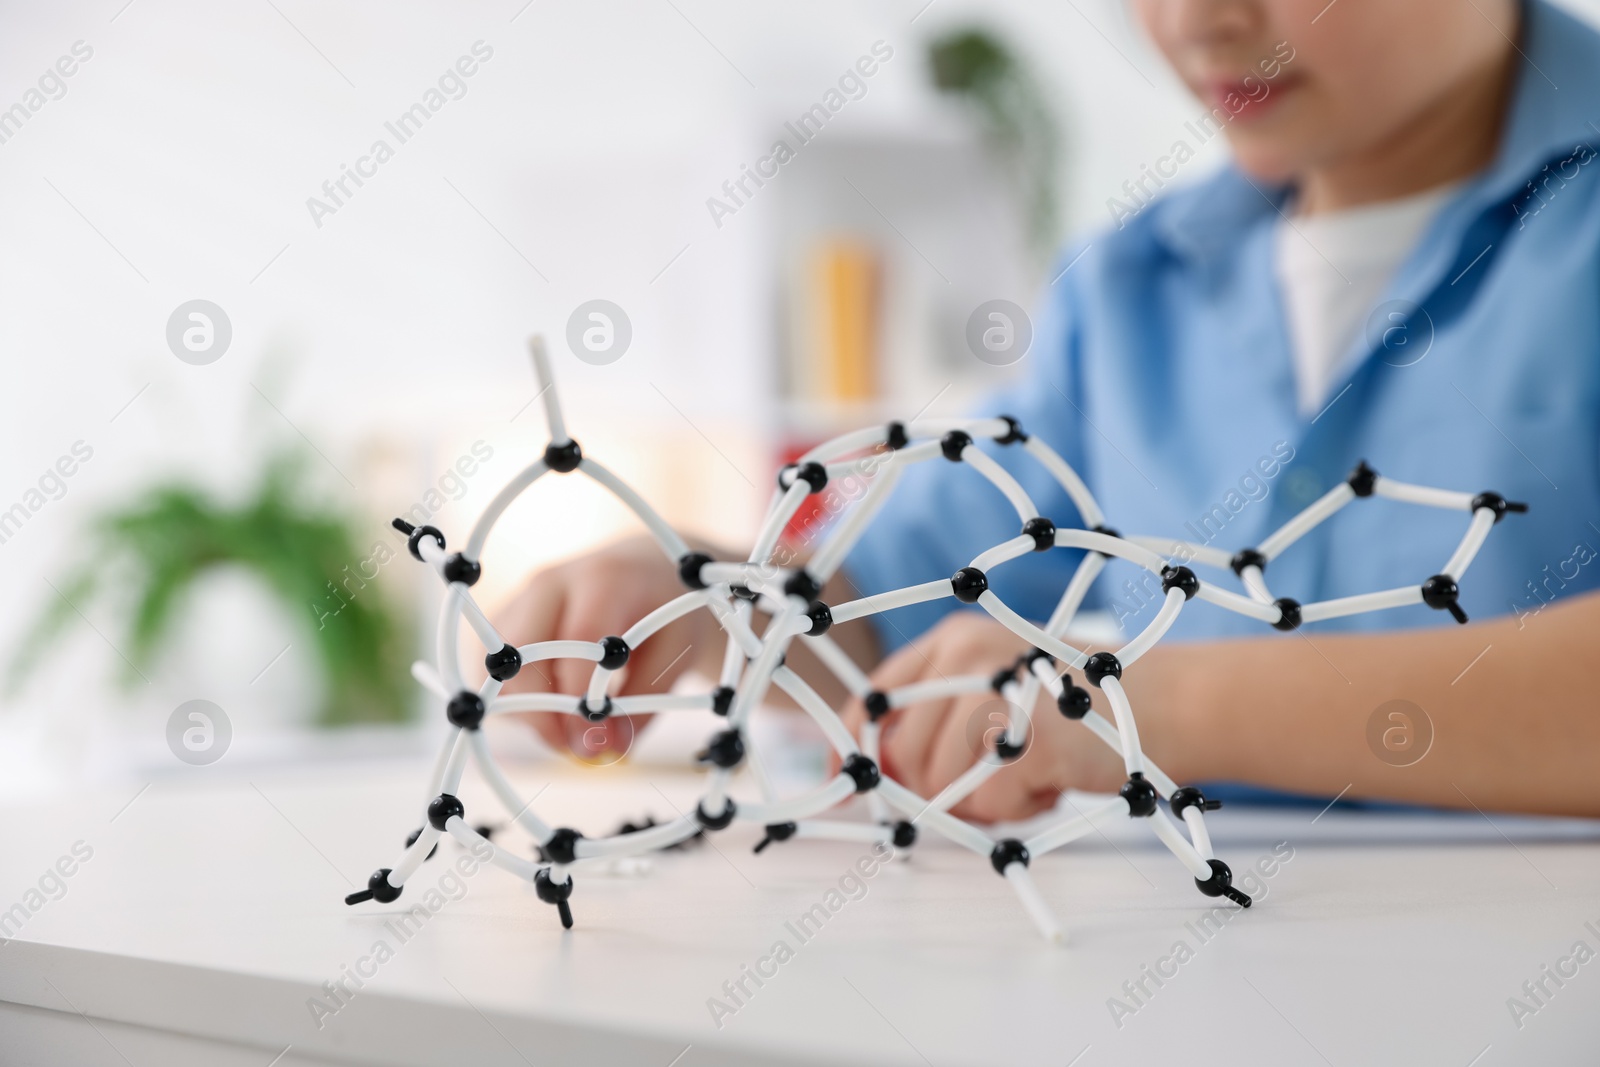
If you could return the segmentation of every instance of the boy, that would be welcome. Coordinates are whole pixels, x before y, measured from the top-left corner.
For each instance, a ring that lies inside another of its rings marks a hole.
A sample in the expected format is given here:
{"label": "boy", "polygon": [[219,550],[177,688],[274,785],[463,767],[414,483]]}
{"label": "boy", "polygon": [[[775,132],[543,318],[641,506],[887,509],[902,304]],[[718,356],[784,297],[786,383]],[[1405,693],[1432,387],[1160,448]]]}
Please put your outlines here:
{"label": "boy", "polygon": [[[1588,173],[1600,135],[1587,110],[1600,95],[1600,34],[1540,0],[1135,0],[1143,25],[1186,84],[1208,107],[1226,108],[1234,163],[1213,179],[1160,198],[1069,254],[1049,292],[1024,383],[986,408],[1013,415],[1075,465],[1119,529],[1247,548],[1344,477],[1360,458],[1398,479],[1472,491],[1495,489],[1533,508],[1494,534],[1462,585],[1469,627],[1420,606],[1258,637],[1265,628],[1204,606],[1184,612],[1176,632],[1125,677],[1148,754],[1181,783],[1226,780],[1321,796],[1372,797],[1446,806],[1600,815],[1600,797],[1584,778],[1600,751],[1600,725],[1587,666],[1600,624],[1600,566],[1590,565],[1600,538],[1600,177]],[[1004,503],[970,471],[928,464],[911,470],[823,599],[835,603],[948,574],[1017,532]],[[1464,516],[1359,500],[1272,564],[1273,590],[1306,601],[1416,583],[1436,572],[1461,533]],[[615,634],[681,588],[653,545],[627,541],[542,575],[512,608],[509,635],[521,642]],[[995,622],[942,601],[834,629],[882,689],[1007,664],[1022,645]],[[1017,819],[1052,806],[1066,787],[1114,791],[1124,776],[1115,754],[1042,706],[1028,753],[954,810],[977,820]],[[885,720],[884,768],[929,797],[974,761],[967,733],[982,694],[899,710]],[[665,687],[697,656],[711,675],[721,649],[701,612],[642,648],[629,685]],[[995,573],[995,592],[1026,617],[1044,619],[1077,560],[1062,550],[1021,559]],[[1405,729],[1429,732],[1425,759],[1396,768],[1368,744],[1369,722],[1392,700],[1412,702]],[[1150,619],[1150,600],[1108,573],[1097,601],[1133,634]],[[1047,515],[1067,523],[1073,508],[1037,471],[995,451]],[[586,664],[559,664],[553,681],[564,692],[581,692]],[[789,659],[833,699],[801,649]],[[561,738],[565,723],[540,720],[546,738]]]}

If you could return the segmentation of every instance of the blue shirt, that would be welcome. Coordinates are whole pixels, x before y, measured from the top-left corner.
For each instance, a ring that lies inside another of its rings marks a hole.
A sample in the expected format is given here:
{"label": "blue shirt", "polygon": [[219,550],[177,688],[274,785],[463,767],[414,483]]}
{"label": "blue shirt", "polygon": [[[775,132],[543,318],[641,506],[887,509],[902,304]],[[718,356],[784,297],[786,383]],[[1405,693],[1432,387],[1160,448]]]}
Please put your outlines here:
{"label": "blue shirt", "polygon": [[[1232,551],[1255,544],[1366,460],[1379,472],[1400,480],[1473,493],[1491,488],[1532,508],[1498,524],[1461,584],[1461,605],[1473,619],[1535,612],[1547,601],[1600,586],[1600,161],[1600,36],[1585,23],[1537,0],[1527,4],[1515,87],[1496,157],[1446,203],[1392,281],[1366,334],[1345,353],[1330,382],[1330,406],[1313,418],[1297,411],[1290,342],[1273,268],[1273,237],[1290,190],[1266,186],[1233,169],[1158,200],[1116,231],[1100,233],[1063,255],[1038,316],[1025,378],[984,406],[983,414],[1011,413],[1075,467],[1121,533],[1184,538]],[[1020,531],[1013,509],[977,472],[937,460],[910,469],[846,563],[847,574],[866,595],[943,577]],[[1467,528],[1468,515],[1373,498],[1356,500],[1270,564],[1266,577],[1275,594],[1307,602],[1422,582],[1440,570]],[[990,586],[1025,618],[1046,619],[1077,563],[1077,554],[1058,549],[995,567]],[[1154,616],[1160,582],[1120,562],[1107,568],[1086,606],[1112,611],[1130,637]],[[1058,525],[1082,525],[1072,504],[1040,467],[1017,448],[986,446]],[[1194,638],[1273,633],[1263,624],[1197,601],[1181,614],[1174,635]],[[1448,614],[1417,605],[1307,625],[1308,632],[1448,625]],[[894,649],[961,605],[948,598],[875,617],[884,648]],[[1196,569],[1237,589],[1231,573]]]}

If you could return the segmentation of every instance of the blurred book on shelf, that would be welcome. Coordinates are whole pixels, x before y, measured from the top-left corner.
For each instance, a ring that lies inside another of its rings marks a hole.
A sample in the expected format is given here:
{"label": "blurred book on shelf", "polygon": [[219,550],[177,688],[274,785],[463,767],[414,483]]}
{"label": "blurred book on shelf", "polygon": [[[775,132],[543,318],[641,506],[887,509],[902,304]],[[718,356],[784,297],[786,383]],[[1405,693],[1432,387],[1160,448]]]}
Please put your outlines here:
{"label": "blurred book on shelf", "polygon": [[873,244],[854,236],[841,236],[819,239],[808,254],[797,302],[799,308],[798,325],[802,332],[794,373],[793,394],[796,400],[829,406],[858,404],[877,399],[881,386],[880,311],[881,259]]}

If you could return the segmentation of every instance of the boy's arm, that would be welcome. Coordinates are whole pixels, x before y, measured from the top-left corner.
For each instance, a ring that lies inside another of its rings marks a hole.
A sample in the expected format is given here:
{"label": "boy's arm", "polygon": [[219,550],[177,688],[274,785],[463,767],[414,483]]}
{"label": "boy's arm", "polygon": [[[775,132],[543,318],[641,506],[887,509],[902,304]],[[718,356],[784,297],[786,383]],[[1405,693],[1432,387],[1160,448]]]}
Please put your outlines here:
{"label": "boy's arm", "polygon": [[[1506,617],[1472,625],[1385,634],[1339,635],[1292,634],[1237,641],[1161,646],[1128,672],[1125,681],[1149,748],[1169,753],[1185,781],[1230,780],[1315,795],[1377,798],[1459,808],[1600,816],[1600,792],[1589,783],[1600,749],[1600,701],[1595,682],[1596,634],[1600,634],[1600,592],[1552,604],[1532,616]],[[1389,701],[1406,701],[1418,708],[1384,708]],[[1432,744],[1416,759],[1429,732]],[[1395,710],[1413,721],[1388,717]]]}

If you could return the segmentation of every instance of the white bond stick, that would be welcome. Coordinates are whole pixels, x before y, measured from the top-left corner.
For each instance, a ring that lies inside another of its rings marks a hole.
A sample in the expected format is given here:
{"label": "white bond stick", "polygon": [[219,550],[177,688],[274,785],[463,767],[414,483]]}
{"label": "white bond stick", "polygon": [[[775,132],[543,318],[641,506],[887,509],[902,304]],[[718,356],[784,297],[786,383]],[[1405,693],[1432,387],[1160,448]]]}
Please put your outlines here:
{"label": "white bond stick", "polygon": [[464,731],[458,727],[451,725],[436,757],[429,779],[428,789],[423,799],[424,807],[442,792],[447,792],[443,787],[449,767],[458,748],[465,747],[460,737]]}
{"label": "white bond stick", "polygon": [[483,612],[467,588],[463,586],[460,596],[460,601],[465,619],[486,648],[497,650],[507,644],[505,640]]}
{"label": "white bond stick", "polygon": [[1046,633],[1062,637],[1070,626],[1091,586],[1105,566],[1107,558],[1099,553],[1089,552],[1082,557],[1073,575],[1045,626]]}
{"label": "white bond stick", "polygon": [[452,694],[466,688],[460,668],[459,657],[458,632],[461,611],[460,598],[465,588],[456,584],[446,585],[436,633],[436,655],[439,668],[445,684]]}
{"label": "white bond stick", "polygon": [[1210,879],[1213,873],[1208,863],[1165,813],[1158,808],[1149,818],[1150,825],[1158,837],[1168,848],[1193,874],[1196,879],[1204,881]]}
{"label": "white bond stick", "polygon": [[442,835],[442,831],[435,829],[424,818],[424,824],[418,837],[412,844],[408,845],[400,861],[396,863],[386,879],[391,886],[402,887],[426,859]]}
{"label": "white bond stick", "polygon": [[579,860],[635,854],[668,848],[694,836],[701,829],[694,814],[680,816],[663,824],[623,834],[618,834],[605,838],[582,838],[575,844],[575,855]]}
{"label": "white bond stick", "polygon": [[817,723],[842,759],[859,752],[856,741],[830,706],[793,670],[785,666],[776,669],[772,676],[773,682],[790,695]]}
{"label": "white bond stick", "polygon": [[1275,623],[1281,618],[1281,610],[1273,603],[1266,603],[1234,593],[1210,582],[1202,581],[1196,594],[1196,598],[1245,616],[1270,624]]}
{"label": "white bond stick", "polygon": [[855,785],[851,778],[841,773],[819,787],[802,796],[768,803],[738,803],[737,814],[739,819],[763,825],[806,819],[835,807],[854,793]]}
{"label": "white bond stick", "polygon": [[797,481],[778,497],[763,523],[748,559],[751,564],[766,564],[771,558],[782,532],[811,491],[808,483]]}
{"label": "white bond stick", "polygon": [[1040,893],[1027,866],[1018,862],[1006,866],[1004,876],[1015,891],[1025,910],[1035,923],[1043,937],[1049,942],[1059,943],[1065,934],[1059,922]]}
{"label": "white bond stick", "polygon": [[[718,679],[720,685],[731,689],[736,687],[745,662],[745,656],[738,641],[733,633],[727,633],[722,666]],[[730,609],[733,615],[742,621],[746,627],[754,608],[747,602],[740,600]],[[717,612],[713,609],[713,617],[717,619]],[[722,621],[718,617],[719,627]]]}
{"label": "white bond stick", "polygon": [[1118,557],[1158,575],[1165,567],[1165,562],[1158,554],[1125,538],[1088,530],[1057,528],[1055,540],[1057,546],[1067,548],[1082,548],[1108,556]]}
{"label": "white bond stick", "polygon": [[430,693],[444,700],[448,700],[451,694],[446,688],[442,679],[431,663],[421,660],[413,662],[410,669],[413,678]]}
{"label": "white bond stick", "polygon": [[747,741],[748,763],[752,776],[755,780],[763,802],[771,802],[778,798],[777,788],[762,759],[760,746],[753,739]]}
{"label": "white bond stick", "polygon": [[977,601],[991,616],[1025,640],[1059,660],[1079,669],[1087,662],[1088,656],[1079,650],[1048,634],[1016,613],[990,590],[986,590]]}
{"label": "white bond stick", "polygon": [[1119,679],[1108,675],[1101,680],[1101,691],[1106,694],[1111,705],[1119,736],[1126,770],[1130,776],[1144,771],[1144,761],[1137,728],[1129,701]]}
{"label": "white bond stick", "polygon": [[[1269,605],[1274,604],[1275,599],[1265,583],[1263,572],[1259,566],[1251,564],[1240,568],[1239,575],[1241,583],[1252,598],[1261,603]],[[1281,613],[1275,611],[1275,618]]]}
{"label": "white bond stick", "polygon": [[830,609],[835,625],[840,623],[902,607],[953,595],[950,579],[940,579],[843,603]]}
{"label": "white bond stick", "polygon": [[704,595],[702,591],[689,591],[658,607],[628,628],[620,635],[631,649],[635,648],[648,638],[678,619],[704,606]]}
{"label": "white bond stick", "polygon": [[531,811],[532,801],[524,802],[490,755],[483,730],[466,731],[468,743],[476,764],[490,788],[519,825],[542,844],[549,840],[554,830]]}
{"label": "white bond stick", "polygon": [[773,673],[786,651],[790,639],[785,635],[793,620],[804,610],[797,597],[789,597],[771,619],[759,651],[751,663],[740,688],[736,691],[728,717],[730,726],[741,729],[755,707],[764,698],[773,678]]}
{"label": "white bond stick", "polygon": [[709,710],[713,705],[713,697],[709,694],[647,693],[614,697],[613,702],[615,713],[629,715],[687,710]]}
{"label": "white bond stick", "polygon": [[1195,563],[1223,570],[1231,569],[1232,555],[1226,551],[1206,545],[1179,539],[1145,536],[1131,536],[1126,538],[1139,546],[1149,549],[1175,564]]}
{"label": "white bond stick", "polygon": [[770,583],[760,569],[761,565],[746,562],[714,561],[702,565],[700,576],[702,583],[709,586],[718,585],[744,584],[753,590],[759,586]]}
{"label": "white bond stick", "polygon": [[[1005,420],[998,417],[990,417],[975,419],[971,417],[945,417],[932,416],[915,419],[905,425],[907,436],[914,439],[927,437],[937,439],[954,430],[960,430],[975,438],[994,438],[1007,434],[1012,427]],[[938,445],[940,441],[934,440],[933,444]]]}
{"label": "white bond stick", "polygon": [[[880,748],[881,736],[881,725],[869,718],[860,726],[860,744],[862,753],[881,767],[882,763]],[[867,793],[865,798],[871,817],[879,823],[890,820],[891,814],[886,801],[874,790]]]}
{"label": "white bond stick", "polygon": [[687,544],[641,496],[608,469],[586,456],[580,461],[579,470],[612,493],[642,521],[672,563],[676,564],[679,559],[689,551]]}
{"label": "white bond stick", "polygon": [[1422,603],[1421,586],[1406,586],[1383,591],[1311,603],[1301,606],[1302,623],[1308,623],[1360,613],[1364,613]]}
{"label": "white bond stick", "polygon": [[752,630],[749,621],[753,611],[746,602],[740,601],[740,608],[730,607],[726,600],[705,590],[705,604],[725,634],[737,649],[738,655],[745,659],[753,659],[758,655],[761,647],[761,640]]}
{"label": "white bond stick", "polygon": [[1486,507],[1475,510],[1467,532],[1455,552],[1440,572],[1454,579],[1461,579],[1485,542],[1489,532],[1495,523],[1496,515],[1494,509]]}
{"label": "white bond stick", "polygon": [[929,803],[930,810],[947,811],[968,797],[985,782],[1006,765],[991,753],[981,757],[970,767],[942,790]]}
{"label": "white bond stick", "polygon": [[493,864],[526,881],[532,882],[538,869],[538,865],[498,846],[469,827],[460,816],[452,816],[446,823],[446,832],[464,847],[475,852],[486,846],[491,850],[489,858]]}
{"label": "white bond stick", "polygon": [[899,464],[910,465],[930,460],[942,456],[941,442],[936,439],[923,441],[898,450],[894,454],[894,463]]}
{"label": "white bond stick", "polygon": [[1182,610],[1186,597],[1180,588],[1175,587],[1167,591],[1161,607],[1148,625],[1133,639],[1116,651],[1115,655],[1124,668],[1138,660],[1168,632]]}
{"label": "white bond stick", "polygon": [[862,697],[873,688],[868,675],[831,636],[807,637],[806,643],[823,663],[844,685],[853,696]]}
{"label": "white bond stick", "polygon": [[966,446],[961,453],[961,459],[984,477],[1003,494],[1016,512],[1020,522],[1024,523],[1040,515],[1040,511],[1017,480],[992,457],[983,451],[974,443]]}
{"label": "white bond stick", "polygon": [[926,701],[942,699],[961,694],[985,692],[991,690],[991,678],[980,675],[967,675],[944,679],[937,679],[911,684],[890,690],[886,694],[891,708],[901,708]]}
{"label": "white bond stick", "polygon": [[529,338],[528,345],[536,383],[539,388],[538,396],[542,398],[550,437],[553,443],[563,444],[571,440],[565,425],[554,377],[552,373],[543,336],[537,333]]}
{"label": "white bond stick", "polygon": [[978,569],[986,571],[1001,564],[1014,560],[1035,551],[1035,543],[1030,536],[1020,535],[1016,537],[992,547],[974,558],[969,565]]}
{"label": "white bond stick", "polygon": [[[470,738],[464,736],[453,745],[450,756],[440,781],[438,792],[458,795],[459,789],[470,747]],[[464,735],[478,735],[482,731],[467,731],[463,730],[458,732]]]}
{"label": "white bond stick", "polygon": [[825,583],[832,578],[848,554],[855,546],[867,525],[878,513],[886,502],[900,475],[900,468],[889,467],[876,477],[863,497],[836,527],[832,535],[807,564],[807,569],[819,583]]}
{"label": "white bond stick", "polygon": [[1357,497],[1354,491],[1347,482],[1340,482],[1259,543],[1256,548],[1269,562],[1319,524],[1332,516]]}
{"label": "white bond stick", "polygon": [[994,847],[994,840],[977,828],[945,812],[929,808],[926,801],[892,779],[884,777],[876,788],[889,804],[909,817],[912,824],[922,823],[932,828],[955,843],[987,857]]}
{"label": "white bond stick", "polygon": [[1048,445],[1036,435],[1031,435],[1022,445],[1023,449],[1038,460],[1065,491],[1079,512],[1082,520],[1087,527],[1104,526],[1105,516],[1097,502],[1075,470],[1068,464]]}
{"label": "white bond stick", "polygon": [[892,842],[895,828],[877,823],[861,823],[832,820],[808,820],[797,822],[793,837],[843,841],[857,841],[867,843]]}
{"label": "white bond stick", "polygon": [[1403,502],[1449,510],[1471,511],[1476,494],[1452,491],[1406,483],[1382,476],[1377,476],[1374,483],[1374,493],[1379,496]]}
{"label": "white bond stick", "polygon": [[879,427],[868,427],[841,435],[815,446],[803,454],[797,461],[797,465],[809,462],[830,463],[844,456],[880,445],[886,444],[886,430]]}
{"label": "white bond stick", "polygon": [[1032,857],[1036,858],[1094,832],[1101,823],[1114,821],[1113,817],[1125,819],[1128,810],[1127,803],[1119,795],[1086,812],[1079,811],[1077,816],[1040,832],[1022,843]]}
{"label": "white bond stick", "polygon": [[489,533],[508,506],[538,479],[550,470],[543,460],[539,459],[525,468],[501,489],[473,526],[463,556],[475,561],[480,559]]}
{"label": "white bond stick", "polygon": [[500,696],[487,706],[486,714],[491,715],[538,712],[547,713],[577,714],[580,697],[557,693],[516,693],[518,694]]}
{"label": "white bond stick", "polygon": [[1201,809],[1198,805],[1191,805],[1183,809],[1182,818],[1188,829],[1194,846],[1202,858],[1208,860],[1213,857],[1214,853]]}

